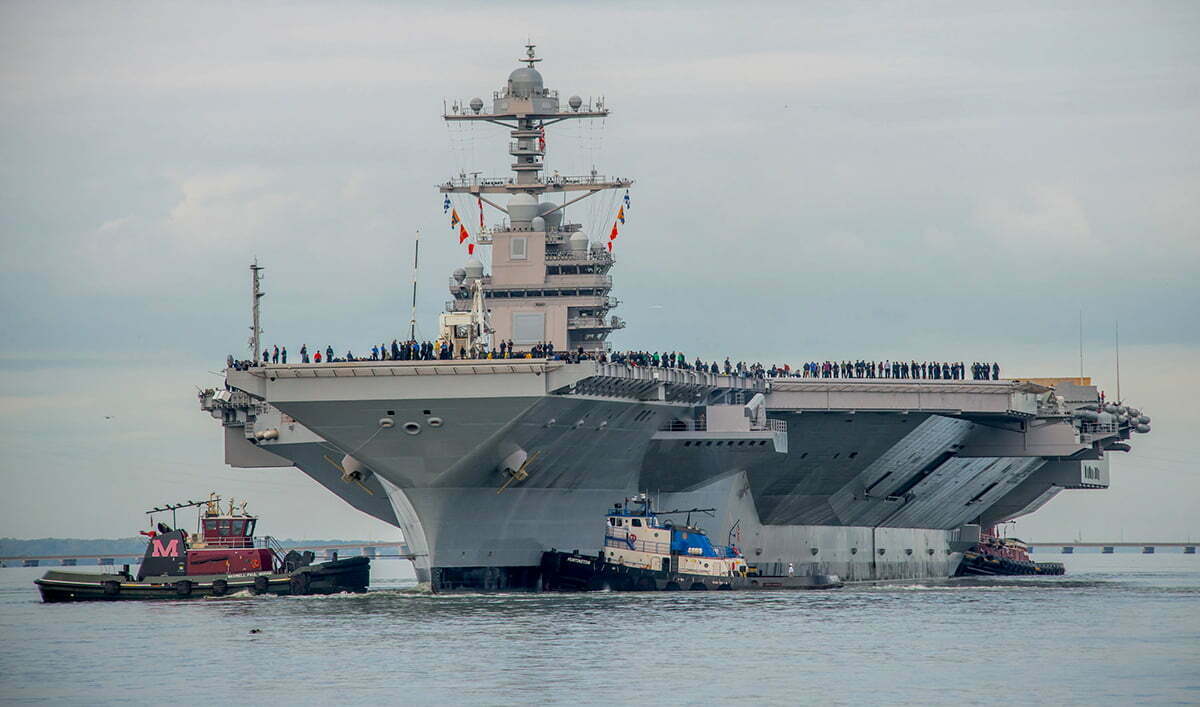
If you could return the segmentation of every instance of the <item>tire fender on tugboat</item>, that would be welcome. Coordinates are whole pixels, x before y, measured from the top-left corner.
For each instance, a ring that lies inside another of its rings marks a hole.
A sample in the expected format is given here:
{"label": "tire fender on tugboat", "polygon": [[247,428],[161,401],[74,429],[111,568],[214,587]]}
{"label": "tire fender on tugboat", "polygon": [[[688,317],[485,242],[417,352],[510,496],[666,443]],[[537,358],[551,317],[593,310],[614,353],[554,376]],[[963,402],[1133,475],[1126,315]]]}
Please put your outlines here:
{"label": "tire fender on tugboat", "polygon": [[106,596],[114,597],[119,595],[121,590],[120,583],[113,580],[108,580],[103,583],[103,591]]}
{"label": "tire fender on tugboat", "polygon": [[215,596],[222,596],[226,594],[228,589],[228,584],[226,580],[221,579],[213,580],[212,587],[212,594]]}
{"label": "tire fender on tugboat", "polygon": [[177,596],[184,597],[190,596],[192,592],[192,582],[188,580],[182,580],[175,583],[174,588]]}
{"label": "tire fender on tugboat", "polygon": [[302,595],[309,593],[310,583],[309,572],[301,572],[291,577],[290,582],[291,594],[296,595]]}
{"label": "tire fender on tugboat", "polygon": [[254,578],[253,591],[256,594],[262,594],[267,592],[269,586],[269,582],[266,576],[260,575]]}

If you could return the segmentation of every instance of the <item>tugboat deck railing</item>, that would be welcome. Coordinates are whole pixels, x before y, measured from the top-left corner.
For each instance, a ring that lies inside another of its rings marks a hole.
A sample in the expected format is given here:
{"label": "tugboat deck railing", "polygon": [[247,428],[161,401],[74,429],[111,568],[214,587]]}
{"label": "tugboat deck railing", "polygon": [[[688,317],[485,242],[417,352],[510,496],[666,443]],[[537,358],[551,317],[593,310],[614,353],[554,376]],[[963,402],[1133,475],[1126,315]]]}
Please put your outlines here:
{"label": "tugboat deck railing", "polygon": [[[605,535],[605,546],[628,551],[644,552],[666,556],[671,554],[671,547],[669,542],[637,540],[631,545],[626,538],[617,536]],[[714,555],[687,555],[693,557],[715,559],[730,559],[738,556],[729,552],[724,547],[713,546]]]}

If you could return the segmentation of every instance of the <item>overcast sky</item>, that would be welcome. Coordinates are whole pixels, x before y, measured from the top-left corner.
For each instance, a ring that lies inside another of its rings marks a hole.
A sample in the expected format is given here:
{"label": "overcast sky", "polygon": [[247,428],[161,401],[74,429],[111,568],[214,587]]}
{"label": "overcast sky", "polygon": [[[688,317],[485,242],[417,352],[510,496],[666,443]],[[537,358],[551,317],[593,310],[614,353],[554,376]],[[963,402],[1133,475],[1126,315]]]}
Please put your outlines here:
{"label": "overcast sky", "polygon": [[[444,100],[492,96],[532,37],[548,87],[588,97],[604,95],[614,114],[603,124],[555,126],[548,134],[548,167],[573,175],[591,169],[635,179],[629,220],[617,244],[616,291],[628,327],[613,337],[614,346],[783,363],[828,358],[997,359],[1007,375],[1068,376],[1079,372],[1079,315],[1084,315],[1084,370],[1114,397],[1113,324],[1120,321],[1122,394],[1153,417],[1154,431],[1114,460],[1111,491],[1065,493],[1017,526],[1025,538],[1168,539],[1199,535],[1200,475],[1193,454],[1200,382],[1200,5],[1190,2],[939,4],[713,4],[441,3],[231,4],[6,2],[0,6],[0,324],[5,335],[0,352],[0,536],[130,536],[151,504],[218,491],[250,499],[269,534],[300,537],[398,537],[398,531],[354,512],[295,470],[240,471],[224,467],[220,426],[196,407],[195,387],[216,385],[225,354],[244,351],[248,324],[248,262],[256,256],[266,267],[266,341],[360,351],[407,331],[413,231],[423,231],[420,327],[432,335],[450,271],[466,258],[446,224],[435,184],[462,170],[504,174],[507,134],[495,127],[449,129],[439,120]],[[569,209],[595,236],[608,231],[607,202]]]}

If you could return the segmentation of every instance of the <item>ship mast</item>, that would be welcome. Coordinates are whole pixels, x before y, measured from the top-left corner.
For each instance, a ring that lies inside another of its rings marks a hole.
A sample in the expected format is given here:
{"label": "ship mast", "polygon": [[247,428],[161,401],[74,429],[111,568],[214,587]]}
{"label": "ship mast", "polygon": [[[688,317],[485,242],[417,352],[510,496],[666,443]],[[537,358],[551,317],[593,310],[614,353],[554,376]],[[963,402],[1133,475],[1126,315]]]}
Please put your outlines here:
{"label": "ship mast", "polygon": [[415,331],[417,312],[417,285],[419,261],[419,249],[420,229],[416,230],[414,245],[414,257],[412,297],[412,306],[410,322],[410,341],[416,341]]}
{"label": "ship mast", "polygon": [[[607,117],[609,113],[601,98],[593,105],[584,106],[581,98],[573,95],[568,101],[569,110],[560,110],[557,92],[543,88],[541,76],[534,67],[542,59],[536,56],[534,44],[526,44],[526,57],[518,59],[527,66],[512,73],[505,89],[495,92],[491,112],[483,112],[483,100],[475,97],[465,106],[458,102],[442,117],[448,122],[477,121],[510,128],[511,143],[509,153],[514,159],[515,179],[466,177],[462,176],[439,186],[440,192],[475,195],[524,193],[534,196],[550,191],[586,191],[582,198],[603,190],[625,188],[632,184],[631,180],[592,175],[592,179],[574,178],[561,182],[548,183],[540,177],[545,153],[544,128],[566,120]],[[509,210],[485,198],[484,202],[503,213]],[[561,209],[579,199],[575,199],[557,207]]]}
{"label": "ship mast", "polygon": [[252,278],[252,316],[251,335],[249,341],[251,352],[250,360],[257,363],[261,354],[261,348],[260,344],[262,331],[260,323],[260,300],[266,294],[261,289],[261,272],[265,267],[260,266],[256,258],[250,267]]}

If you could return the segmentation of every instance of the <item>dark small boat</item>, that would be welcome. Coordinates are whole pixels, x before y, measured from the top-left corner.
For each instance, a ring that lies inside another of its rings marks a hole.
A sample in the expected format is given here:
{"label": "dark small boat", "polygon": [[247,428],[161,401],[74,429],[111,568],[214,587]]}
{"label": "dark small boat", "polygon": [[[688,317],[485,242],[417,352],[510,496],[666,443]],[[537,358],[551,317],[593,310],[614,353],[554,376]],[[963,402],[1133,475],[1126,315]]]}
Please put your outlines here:
{"label": "dark small boat", "polygon": [[1061,575],[1065,574],[1065,566],[1060,562],[1034,562],[1028,552],[1028,545],[1016,538],[998,537],[994,527],[981,534],[980,541],[964,552],[962,560],[956,572],[956,576],[972,576]]}
{"label": "dark small boat", "polygon": [[89,573],[52,570],[35,581],[45,602],[183,599],[223,596],[245,591],[254,594],[299,595],[366,591],[369,581],[369,559],[364,556],[313,564],[313,552],[284,551],[271,537],[256,538],[253,534],[258,518],[246,514],[244,502],[239,508],[230,500],[227,514],[220,513],[220,498],[214,494],[206,501],[173,504],[150,510],[147,514],[203,506],[194,535],[158,522],[156,530],[142,532],[149,537],[145,555],[136,575],[131,574],[127,565],[119,573]]}

